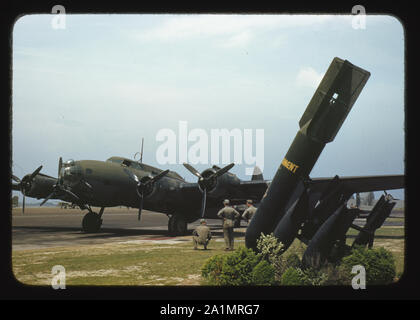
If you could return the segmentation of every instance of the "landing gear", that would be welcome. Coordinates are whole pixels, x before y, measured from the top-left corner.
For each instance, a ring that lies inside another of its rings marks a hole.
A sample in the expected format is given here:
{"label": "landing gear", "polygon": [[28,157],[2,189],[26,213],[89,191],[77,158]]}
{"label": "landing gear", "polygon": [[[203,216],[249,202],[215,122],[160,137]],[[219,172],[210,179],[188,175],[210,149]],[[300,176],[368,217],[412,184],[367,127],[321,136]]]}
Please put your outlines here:
{"label": "landing gear", "polygon": [[186,235],[187,231],[187,222],[185,218],[183,216],[179,215],[171,215],[168,222],[168,227],[169,235],[172,236],[179,236]]}
{"label": "landing gear", "polygon": [[100,212],[98,214],[94,212],[89,208],[89,212],[85,215],[82,221],[82,228],[83,232],[88,233],[95,233],[99,231],[101,227],[102,223],[102,217],[101,219],[104,209],[105,208],[101,208]]}

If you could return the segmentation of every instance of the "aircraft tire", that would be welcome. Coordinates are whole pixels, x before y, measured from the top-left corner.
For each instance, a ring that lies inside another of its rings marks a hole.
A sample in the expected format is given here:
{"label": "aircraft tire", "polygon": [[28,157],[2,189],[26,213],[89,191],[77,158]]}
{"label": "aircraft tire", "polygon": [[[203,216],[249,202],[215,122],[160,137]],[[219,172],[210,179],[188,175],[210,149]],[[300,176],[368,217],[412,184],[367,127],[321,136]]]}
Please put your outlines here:
{"label": "aircraft tire", "polygon": [[86,233],[95,233],[99,231],[101,227],[102,223],[102,220],[97,213],[89,212],[83,217],[82,224],[82,230]]}
{"label": "aircraft tire", "polygon": [[168,227],[169,235],[172,236],[181,236],[186,234],[187,232],[187,222],[183,216],[177,215],[172,215],[169,219],[168,223]]}

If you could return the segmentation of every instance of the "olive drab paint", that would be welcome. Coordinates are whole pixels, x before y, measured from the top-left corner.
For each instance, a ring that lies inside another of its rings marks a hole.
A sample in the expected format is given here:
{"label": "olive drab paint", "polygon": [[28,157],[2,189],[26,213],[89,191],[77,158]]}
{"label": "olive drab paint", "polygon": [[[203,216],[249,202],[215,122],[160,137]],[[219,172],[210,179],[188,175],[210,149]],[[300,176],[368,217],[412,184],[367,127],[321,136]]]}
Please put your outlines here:
{"label": "olive drab paint", "polygon": [[246,232],[246,247],[255,249],[257,240],[262,233],[269,234],[273,232],[279,241],[290,243],[296,236],[305,215],[304,201],[299,201],[305,191],[305,182],[326,144],[333,141],[342,124],[347,116],[369,77],[370,73],[356,66],[345,60],[334,58],[299,122],[300,128],[289,149],[281,163]]}

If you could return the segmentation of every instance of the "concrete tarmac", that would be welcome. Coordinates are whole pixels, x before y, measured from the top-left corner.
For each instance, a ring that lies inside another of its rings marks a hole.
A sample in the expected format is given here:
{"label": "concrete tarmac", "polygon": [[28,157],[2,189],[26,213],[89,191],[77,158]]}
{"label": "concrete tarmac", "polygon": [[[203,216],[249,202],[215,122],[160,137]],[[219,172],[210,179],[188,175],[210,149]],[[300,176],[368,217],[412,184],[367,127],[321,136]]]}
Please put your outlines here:
{"label": "concrete tarmac", "polygon": [[[30,207],[25,209],[24,215],[21,208],[14,208],[12,214],[12,250],[41,249],[39,248],[91,244],[98,244],[110,242],[118,242],[136,240],[158,240],[191,241],[191,231],[199,224],[199,220],[193,223],[188,224],[188,235],[179,237],[168,237],[168,217],[164,214],[142,210],[141,222],[137,220],[138,209],[128,209],[124,207],[106,208],[102,217],[103,221],[101,230],[97,233],[89,234],[81,231],[81,224],[83,217],[87,212],[79,209],[63,209],[52,207]],[[208,225],[211,229],[214,238],[223,238],[223,233],[221,221],[216,219],[207,219]],[[246,228],[236,228],[235,237],[244,236]],[[97,212],[100,210],[93,207],[93,211]]]}
{"label": "concrete tarmac", "polygon": [[[41,249],[41,248],[115,242],[120,242],[138,240],[144,240],[157,241],[161,240],[182,241],[191,241],[191,231],[199,224],[199,220],[188,224],[188,236],[168,237],[168,217],[164,214],[143,210],[141,220],[137,220],[137,209],[129,209],[122,207],[106,208],[103,217],[103,223],[100,232],[91,234],[81,232],[81,224],[83,217],[87,212],[79,209],[62,209],[55,207],[26,207],[24,215],[21,208],[14,208],[12,214],[12,250]],[[221,220],[215,219],[207,219],[208,226],[211,228],[214,241],[223,241],[223,232]],[[235,228],[235,238],[244,237],[246,229],[246,222],[242,221],[241,228]],[[403,220],[400,221],[386,221],[383,226],[403,226]],[[356,219],[355,223],[361,226],[365,224],[366,219]],[[96,213],[100,208],[93,208]]]}

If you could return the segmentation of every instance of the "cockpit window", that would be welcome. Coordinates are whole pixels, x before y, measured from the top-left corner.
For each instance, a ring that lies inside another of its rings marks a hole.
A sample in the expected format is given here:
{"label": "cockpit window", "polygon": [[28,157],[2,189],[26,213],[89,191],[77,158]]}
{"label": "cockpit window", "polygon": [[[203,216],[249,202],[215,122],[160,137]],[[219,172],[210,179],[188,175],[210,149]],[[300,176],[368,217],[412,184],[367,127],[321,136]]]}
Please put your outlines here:
{"label": "cockpit window", "polygon": [[128,167],[132,164],[132,162],[128,160],[123,160],[122,164]]}
{"label": "cockpit window", "polygon": [[107,160],[107,162],[118,163],[116,164],[120,164],[124,161],[122,159],[110,158]]}

